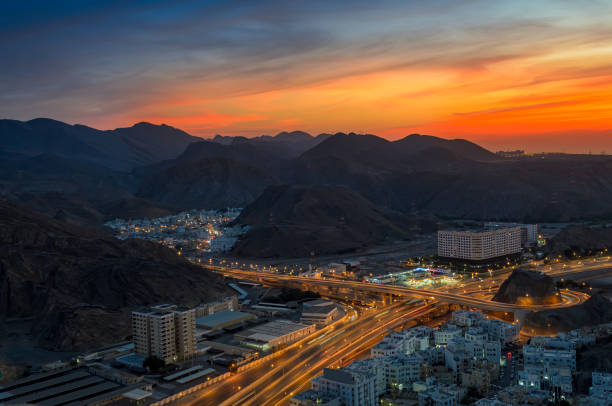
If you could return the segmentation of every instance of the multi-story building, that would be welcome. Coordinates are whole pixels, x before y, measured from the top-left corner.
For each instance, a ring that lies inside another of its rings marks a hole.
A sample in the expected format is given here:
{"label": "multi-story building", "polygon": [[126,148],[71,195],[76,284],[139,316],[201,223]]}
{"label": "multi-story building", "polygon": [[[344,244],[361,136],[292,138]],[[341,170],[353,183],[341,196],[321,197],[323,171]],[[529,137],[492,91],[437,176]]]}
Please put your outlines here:
{"label": "multi-story building", "polygon": [[539,234],[539,228],[537,224],[525,224],[510,222],[485,222],[485,227],[489,229],[496,229],[514,227],[520,227],[521,231],[521,241],[522,245],[529,245],[536,244],[538,240]]}
{"label": "multi-story building", "polygon": [[576,371],[576,351],[565,349],[552,349],[534,345],[525,345],[523,348],[523,359],[524,367],[523,371],[519,371],[519,385],[523,386],[528,390],[534,390],[546,388],[559,388],[562,392],[571,393],[573,389],[572,384],[572,376]]}
{"label": "multi-story building", "polygon": [[376,396],[381,396],[387,392],[387,379],[385,369],[385,359],[388,357],[375,357],[356,361],[348,365],[345,369],[348,370],[369,374],[373,377],[375,384],[375,390]]}
{"label": "multi-story building", "polygon": [[187,359],[193,356],[196,350],[195,329],[195,310],[178,308],[174,305],[165,304],[153,307],[146,311],[138,311],[132,312],[132,326],[133,340],[136,353],[145,356],[154,356],[167,362],[171,362],[180,359]]}
{"label": "multi-story building", "polygon": [[322,394],[318,392],[311,389],[305,391],[294,396],[290,400],[290,406],[342,406],[341,400],[338,396]]}
{"label": "multi-story building", "polygon": [[219,300],[202,304],[196,307],[196,318],[199,318],[218,313],[224,311],[235,311],[239,310],[238,301],[238,297],[234,295]]}
{"label": "multi-story building", "polygon": [[609,399],[612,399],[612,373],[602,372],[592,372],[592,385],[589,389],[589,395],[601,395],[608,396]]}
{"label": "multi-story building", "polygon": [[502,344],[506,344],[517,340],[520,334],[520,327],[519,325],[495,319],[487,319],[480,321],[479,326],[486,329],[488,334],[488,339],[491,341],[498,341]]}
{"label": "multi-story building", "polygon": [[418,393],[418,406],[457,406],[467,391],[463,388],[458,387],[455,385],[428,385],[426,390],[420,391]]}
{"label": "multi-story building", "polygon": [[462,329],[455,325],[449,323],[446,327],[439,329],[434,332],[434,337],[435,345],[445,345],[451,340],[455,338],[461,337],[463,334]]}
{"label": "multi-story building", "polygon": [[454,324],[464,327],[470,327],[476,325],[481,320],[486,319],[486,315],[480,312],[476,312],[468,310],[460,310],[452,312],[452,320]]}
{"label": "multi-story building", "polygon": [[312,389],[323,394],[338,396],[345,406],[376,406],[378,402],[376,397],[375,382],[372,375],[365,373],[343,369],[329,369],[325,368],[322,375],[312,380]]}
{"label": "multi-story building", "polygon": [[438,255],[443,258],[478,262],[497,259],[517,254],[519,254],[521,249],[521,227],[509,227],[497,229],[477,231],[450,231],[442,230],[438,231]]}

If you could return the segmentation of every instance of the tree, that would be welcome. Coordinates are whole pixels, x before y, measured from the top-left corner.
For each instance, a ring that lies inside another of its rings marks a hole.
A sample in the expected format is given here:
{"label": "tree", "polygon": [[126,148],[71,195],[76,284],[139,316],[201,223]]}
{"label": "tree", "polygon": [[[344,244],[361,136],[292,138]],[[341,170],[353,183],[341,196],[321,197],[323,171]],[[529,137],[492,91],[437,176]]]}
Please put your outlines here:
{"label": "tree", "polygon": [[152,372],[159,372],[165,365],[165,361],[155,356],[150,356],[144,360],[142,366]]}

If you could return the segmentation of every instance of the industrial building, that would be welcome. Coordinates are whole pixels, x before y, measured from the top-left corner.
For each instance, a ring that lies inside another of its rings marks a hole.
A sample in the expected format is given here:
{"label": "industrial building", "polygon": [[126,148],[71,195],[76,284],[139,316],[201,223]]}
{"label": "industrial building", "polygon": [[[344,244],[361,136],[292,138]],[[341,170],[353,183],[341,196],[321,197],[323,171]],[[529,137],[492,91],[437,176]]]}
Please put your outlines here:
{"label": "industrial building", "polygon": [[137,395],[141,400],[151,395],[150,384],[144,383],[141,378],[133,377],[133,383],[126,383],[124,379],[111,379],[95,369],[82,367],[74,369],[68,368],[44,373],[36,374],[3,385],[0,389],[0,404],[15,405],[33,404],[47,406],[56,406],[68,404],[77,406],[110,404],[125,399],[132,400]]}
{"label": "industrial building", "polygon": [[132,329],[135,352],[143,356],[154,356],[167,362],[171,362],[180,359],[187,359],[193,357],[196,351],[195,326],[195,310],[178,308],[174,305],[165,304],[152,307],[147,311],[138,311],[132,312]]}
{"label": "industrial building", "polygon": [[196,318],[199,318],[214,314],[219,313],[223,311],[237,311],[239,307],[238,306],[238,297],[234,295],[219,300],[207,303],[202,304],[195,308],[196,312]]}
{"label": "industrial building", "polygon": [[316,331],[316,326],[312,324],[308,325],[287,320],[276,320],[271,322],[248,329],[235,334],[233,338],[242,345],[264,351],[278,348],[284,345],[290,344],[311,334]]}
{"label": "industrial building", "polygon": [[521,227],[512,227],[478,231],[448,231],[442,230],[438,231],[438,255],[443,258],[454,260],[477,262],[489,261],[519,254],[521,250]]}
{"label": "industrial building", "polygon": [[338,313],[338,307],[332,302],[318,299],[302,303],[302,313],[300,321],[305,324],[315,324],[318,326],[322,326],[330,324]]}
{"label": "industrial building", "polygon": [[226,310],[207,316],[196,319],[196,326],[203,329],[216,330],[236,325],[254,318],[256,317],[252,314],[243,312]]}

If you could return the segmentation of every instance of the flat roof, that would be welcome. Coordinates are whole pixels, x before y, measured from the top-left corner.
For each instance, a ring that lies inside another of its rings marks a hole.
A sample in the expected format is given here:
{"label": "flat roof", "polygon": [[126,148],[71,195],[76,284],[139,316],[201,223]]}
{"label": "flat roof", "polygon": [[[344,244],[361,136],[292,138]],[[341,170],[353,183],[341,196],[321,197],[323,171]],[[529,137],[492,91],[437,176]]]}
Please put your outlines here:
{"label": "flat roof", "polygon": [[174,373],[163,378],[163,380],[168,381],[170,381],[181,377],[202,369],[204,367],[201,365],[197,365],[190,368]]}
{"label": "flat roof", "polygon": [[192,374],[177,380],[176,382],[182,384],[190,382],[196,379],[210,375],[216,372],[214,369],[210,368],[207,369],[193,374]]}
{"label": "flat roof", "polygon": [[45,400],[37,403],[44,406],[54,406],[62,404],[80,400],[86,398],[90,396],[99,394],[103,392],[109,391],[120,386],[113,382],[106,381],[106,382],[73,392],[68,393],[64,395]]}
{"label": "flat roof", "polygon": [[36,380],[30,384],[25,384],[2,393],[10,396],[3,395],[2,398],[22,396],[32,392],[44,390],[47,388],[66,383],[88,377],[91,375],[87,372],[83,371],[76,371],[54,378],[41,381]]}
{"label": "flat roof", "polygon": [[272,337],[269,339],[277,338],[303,329],[312,327],[312,325],[295,322],[287,320],[276,320],[242,331],[236,334],[235,336],[249,338],[257,335],[260,337],[265,336]]}
{"label": "flat roof", "polygon": [[123,398],[124,397],[131,400],[137,401],[142,400],[152,395],[152,393],[138,388],[129,391],[123,394]]}
{"label": "flat roof", "polygon": [[78,381],[65,384],[41,391],[19,397],[13,400],[21,403],[34,403],[37,401],[51,397],[57,396],[93,385],[105,381],[101,378],[96,376],[92,376]]}
{"label": "flat roof", "polygon": [[203,327],[201,326],[213,328],[217,326],[223,327],[225,325],[229,325],[237,323],[244,320],[250,319],[255,317],[254,314],[236,311],[226,310],[224,311],[207,316],[198,318],[196,320],[196,326]]}

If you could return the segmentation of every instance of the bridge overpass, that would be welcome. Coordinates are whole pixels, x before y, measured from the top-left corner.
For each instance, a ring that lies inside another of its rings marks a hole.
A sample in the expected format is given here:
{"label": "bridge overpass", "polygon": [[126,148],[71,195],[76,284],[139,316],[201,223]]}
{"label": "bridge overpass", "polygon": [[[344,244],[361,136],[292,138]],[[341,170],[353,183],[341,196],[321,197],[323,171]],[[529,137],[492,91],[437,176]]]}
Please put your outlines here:
{"label": "bridge overpass", "polygon": [[348,289],[358,292],[403,296],[408,296],[441,301],[447,303],[478,308],[484,310],[519,313],[524,313],[530,311],[537,311],[572,306],[583,302],[588,296],[583,294],[567,291],[562,292],[563,300],[560,304],[542,305],[525,305],[504,303],[481,298],[476,298],[469,295],[445,292],[434,290],[409,288],[404,286],[379,284],[335,279],[319,279],[269,272],[254,271],[210,265],[206,265],[205,267],[221,274],[235,278],[248,280],[268,285],[281,285],[297,287],[303,290],[307,290],[311,287],[326,287],[332,289]]}

